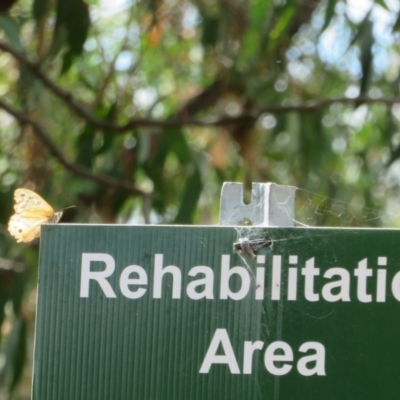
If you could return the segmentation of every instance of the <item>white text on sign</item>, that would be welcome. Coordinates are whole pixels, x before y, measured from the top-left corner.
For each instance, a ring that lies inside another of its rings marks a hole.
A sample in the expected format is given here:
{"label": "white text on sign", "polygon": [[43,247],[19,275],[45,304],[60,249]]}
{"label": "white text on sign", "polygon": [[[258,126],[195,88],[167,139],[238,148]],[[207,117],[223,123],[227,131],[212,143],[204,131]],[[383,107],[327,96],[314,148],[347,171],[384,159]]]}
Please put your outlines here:
{"label": "white text on sign", "polygon": [[[219,269],[201,265],[191,267],[186,274],[191,278],[185,289],[187,298],[194,300],[208,299],[233,300],[242,300],[249,295],[252,283],[255,287],[254,294],[255,300],[264,300],[269,288],[270,300],[275,301],[281,300],[296,301],[300,296],[310,302],[326,301],[331,302],[349,302],[355,300],[362,303],[385,302],[389,296],[400,302],[400,271],[396,272],[392,278],[388,280],[386,267],[387,257],[377,257],[377,268],[369,268],[367,259],[360,260],[353,270],[340,267],[330,267],[321,274],[321,268],[317,267],[314,257],[307,260],[302,268],[297,267],[297,255],[288,256],[288,267],[282,268],[282,256],[276,254],[272,258],[271,274],[267,289],[266,280],[265,255],[258,256],[254,274],[253,276],[247,268],[240,266],[230,267],[230,255],[222,255]],[[139,265],[129,265],[123,268],[119,274],[119,290],[122,295],[130,299],[138,299],[146,295],[148,291],[154,299],[161,299],[163,295],[163,283],[167,275],[172,278],[171,295],[173,299],[181,299],[183,295],[183,280],[181,267],[173,265],[164,266],[164,254],[155,254],[152,269],[152,281],[149,288],[149,270]],[[117,298],[116,288],[111,285],[110,279],[115,273],[115,259],[108,253],[82,253],[81,265],[80,297],[87,298],[93,285],[98,285],[107,298]],[[220,275],[220,286],[214,287],[216,273]],[[91,268],[94,262],[104,265],[101,270]],[[235,291],[231,289],[230,283],[234,278],[237,283]],[[389,283],[392,295],[387,296]],[[357,289],[352,297],[352,287]]]}

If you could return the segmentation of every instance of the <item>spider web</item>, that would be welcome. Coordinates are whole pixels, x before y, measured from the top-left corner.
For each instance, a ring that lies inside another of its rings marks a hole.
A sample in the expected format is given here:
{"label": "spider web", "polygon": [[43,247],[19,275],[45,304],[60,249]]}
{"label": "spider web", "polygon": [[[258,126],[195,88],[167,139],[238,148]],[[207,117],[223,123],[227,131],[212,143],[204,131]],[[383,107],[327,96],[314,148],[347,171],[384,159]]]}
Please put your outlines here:
{"label": "spider web", "polygon": [[[350,227],[354,228],[379,227],[393,228],[400,226],[400,205],[392,202],[381,209],[363,206],[363,201],[356,197],[353,202],[348,202],[305,190],[300,188],[296,188],[294,217],[291,217],[293,227]],[[255,281],[254,266],[258,254],[265,253],[262,249],[272,247],[276,241],[301,239],[303,235],[300,229],[298,234],[286,239],[275,239],[270,228],[259,224],[252,225],[251,221],[243,214],[242,225],[234,227],[238,235],[233,245],[233,251],[238,254],[243,264],[248,270],[253,280]],[[286,204],[274,203],[281,207],[281,212],[287,216],[293,213],[288,209]],[[261,198],[260,202],[265,202],[266,198]],[[264,229],[253,229],[255,228],[266,228]],[[257,203],[254,207],[260,206]]]}

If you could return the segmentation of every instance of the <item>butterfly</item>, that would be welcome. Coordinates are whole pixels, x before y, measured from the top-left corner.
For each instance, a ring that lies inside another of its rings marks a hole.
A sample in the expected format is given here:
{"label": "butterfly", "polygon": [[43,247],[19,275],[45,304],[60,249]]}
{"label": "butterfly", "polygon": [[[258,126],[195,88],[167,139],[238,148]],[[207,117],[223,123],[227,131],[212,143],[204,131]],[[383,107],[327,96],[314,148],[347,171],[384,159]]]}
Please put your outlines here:
{"label": "butterfly", "polygon": [[57,223],[60,219],[62,215],[62,211],[54,212],[53,208],[41,197],[33,191],[26,189],[20,188],[15,190],[14,195],[15,203],[14,207],[15,213],[10,219],[8,226],[8,229],[11,235],[17,239],[17,242],[22,242],[27,243],[39,237],[40,237],[41,224],[52,223]]}

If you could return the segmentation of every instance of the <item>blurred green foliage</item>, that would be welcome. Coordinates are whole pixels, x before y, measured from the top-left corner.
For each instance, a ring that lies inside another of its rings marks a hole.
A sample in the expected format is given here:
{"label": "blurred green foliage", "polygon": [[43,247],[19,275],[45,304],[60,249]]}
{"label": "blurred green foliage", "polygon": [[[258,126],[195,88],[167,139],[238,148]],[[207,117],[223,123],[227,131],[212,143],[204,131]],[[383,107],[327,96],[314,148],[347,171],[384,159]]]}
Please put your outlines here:
{"label": "blurred green foliage", "polygon": [[1,343],[0,372],[1,396],[18,396],[18,386],[32,359],[31,351],[38,263],[38,243],[18,246],[5,229],[12,210],[14,189],[24,187],[36,190],[57,209],[74,204],[78,207],[66,211],[62,222],[218,224],[219,193],[223,181],[242,181],[250,194],[251,182],[272,182],[299,186],[296,209],[299,222],[309,225],[370,226],[399,226],[400,110],[399,87],[400,51],[399,44],[399,3],[382,0],[371,1],[219,0],[196,1],[64,0],[9,0],[0,4],[0,235],[0,330]]}

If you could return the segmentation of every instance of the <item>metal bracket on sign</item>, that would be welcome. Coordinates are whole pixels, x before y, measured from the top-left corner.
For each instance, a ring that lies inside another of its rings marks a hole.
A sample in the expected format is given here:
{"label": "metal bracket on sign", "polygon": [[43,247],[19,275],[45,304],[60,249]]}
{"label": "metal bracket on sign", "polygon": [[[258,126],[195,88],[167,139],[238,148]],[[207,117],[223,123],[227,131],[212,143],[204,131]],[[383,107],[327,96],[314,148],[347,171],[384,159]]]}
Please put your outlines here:
{"label": "metal bracket on sign", "polygon": [[272,183],[252,183],[252,196],[250,204],[244,204],[243,199],[243,187],[242,183],[230,182],[224,182],[221,193],[220,216],[220,225],[233,225],[262,226],[269,227],[273,226],[284,227],[294,227],[294,204],[296,187],[291,186],[279,185]]}
{"label": "metal bracket on sign", "polygon": [[[296,188],[292,186],[279,185],[272,183],[252,183],[252,196],[250,204],[244,204],[243,199],[243,186],[241,183],[229,182],[225,182],[222,188],[221,194],[220,217],[220,224],[225,225],[269,227],[275,226],[280,227],[294,227],[294,205]],[[243,252],[248,254],[250,257],[255,258],[254,251],[260,248],[271,246],[272,242],[269,238],[265,238],[250,240],[249,238],[243,237],[233,244],[234,251],[239,253]]]}

